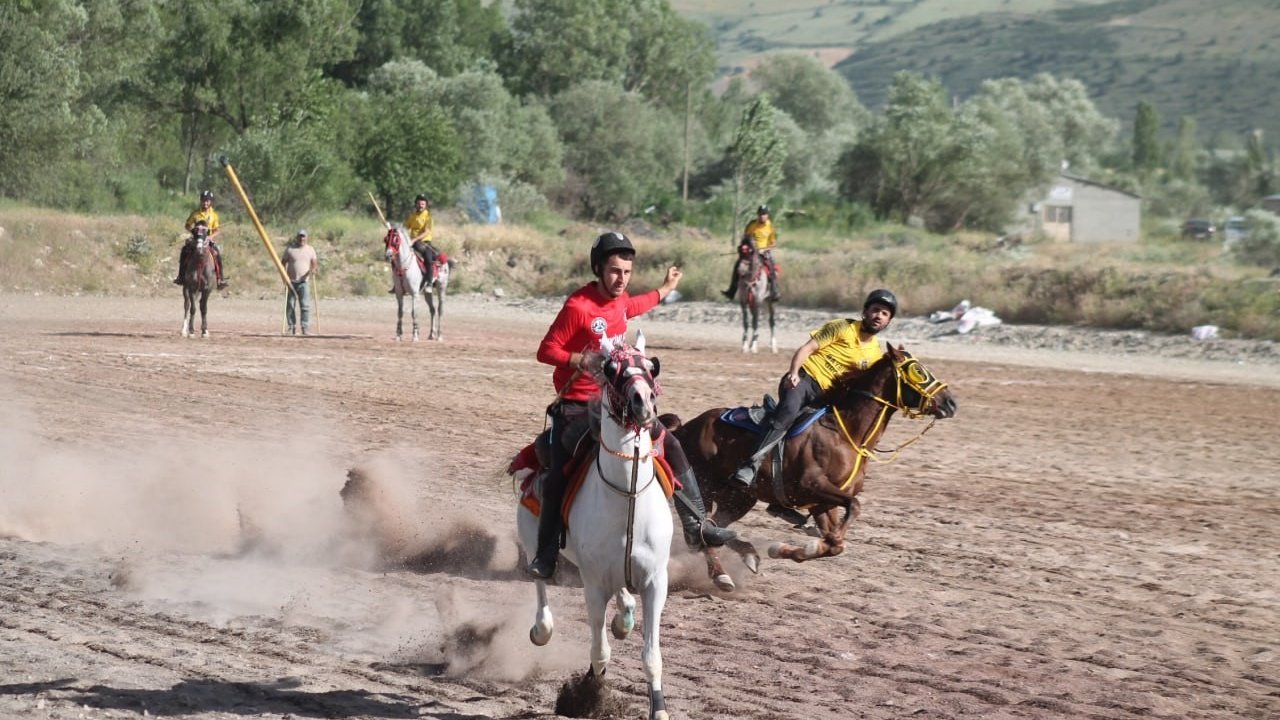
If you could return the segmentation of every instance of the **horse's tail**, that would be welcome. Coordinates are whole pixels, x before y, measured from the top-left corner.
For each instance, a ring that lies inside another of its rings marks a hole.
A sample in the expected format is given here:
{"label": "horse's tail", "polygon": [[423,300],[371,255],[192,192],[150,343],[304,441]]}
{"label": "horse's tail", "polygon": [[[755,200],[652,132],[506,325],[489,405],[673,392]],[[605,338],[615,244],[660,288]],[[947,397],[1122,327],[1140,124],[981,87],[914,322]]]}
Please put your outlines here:
{"label": "horse's tail", "polygon": [[673,413],[667,413],[659,416],[659,420],[668,430],[673,432],[682,427],[683,423],[679,416]]}

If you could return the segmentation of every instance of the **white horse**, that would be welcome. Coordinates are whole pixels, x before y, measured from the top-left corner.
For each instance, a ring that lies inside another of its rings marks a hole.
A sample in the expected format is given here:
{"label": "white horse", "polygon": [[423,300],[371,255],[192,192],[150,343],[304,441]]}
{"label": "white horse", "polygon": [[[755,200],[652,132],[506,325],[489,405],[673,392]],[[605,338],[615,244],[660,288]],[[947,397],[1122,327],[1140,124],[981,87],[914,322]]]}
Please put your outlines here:
{"label": "white horse", "polygon": [[399,227],[389,227],[384,242],[386,250],[385,255],[391,266],[393,274],[393,289],[396,296],[398,309],[395,340],[402,340],[403,328],[404,301],[408,296],[412,321],[412,340],[416,342],[419,338],[419,324],[416,312],[416,297],[422,285],[423,274],[418,262],[417,256],[411,248],[406,230]]}
{"label": "white horse", "polygon": [[[596,379],[602,388],[598,420],[600,447],[572,506],[567,523],[567,544],[562,553],[580,569],[592,636],[589,674],[601,679],[612,652],[604,633],[607,604],[614,597],[616,612],[610,628],[616,638],[623,639],[635,626],[633,590],[642,596],[644,645],[641,657],[649,688],[650,720],[667,720],[661,681],[662,665],[658,633],[668,588],[667,572],[673,525],[667,500],[654,472],[649,428],[656,419],[657,365],[643,355],[644,337],[639,335],[634,348],[601,338],[602,368]],[[538,608],[529,638],[538,647],[547,644],[555,628],[544,581],[536,580]],[[532,558],[536,552],[538,520],[522,503],[517,510],[518,535],[526,557]],[[556,512],[560,509],[543,507],[542,512]]]}
{"label": "white horse", "polygon": [[436,260],[434,268],[434,278],[423,290],[425,298],[430,314],[430,326],[428,340],[442,340],[442,327],[443,309],[446,292],[450,277],[450,260]]}
{"label": "white horse", "polygon": [[759,336],[759,313],[762,305],[767,306],[770,337],[770,347],[772,352],[777,353],[777,341],[775,332],[774,301],[769,299],[768,290],[768,273],[760,254],[753,249],[748,256],[741,259],[737,266],[739,280],[737,294],[737,298],[741,308],[743,332],[742,341],[742,352],[757,353]]}

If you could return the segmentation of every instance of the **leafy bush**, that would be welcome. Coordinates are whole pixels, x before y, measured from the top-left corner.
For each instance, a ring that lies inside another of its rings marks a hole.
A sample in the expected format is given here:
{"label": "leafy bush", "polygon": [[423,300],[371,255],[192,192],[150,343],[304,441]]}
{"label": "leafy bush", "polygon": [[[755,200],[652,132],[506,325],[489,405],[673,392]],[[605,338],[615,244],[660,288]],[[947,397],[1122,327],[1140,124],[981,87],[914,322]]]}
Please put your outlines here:
{"label": "leafy bush", "polygon": [[1231,252],[1239,261],[1247,264],[1263,266],[1280,266],[1280,219],[1270,212],[1259,210],[1251,210],[1245,214],[1246,235],[1231,247]]}

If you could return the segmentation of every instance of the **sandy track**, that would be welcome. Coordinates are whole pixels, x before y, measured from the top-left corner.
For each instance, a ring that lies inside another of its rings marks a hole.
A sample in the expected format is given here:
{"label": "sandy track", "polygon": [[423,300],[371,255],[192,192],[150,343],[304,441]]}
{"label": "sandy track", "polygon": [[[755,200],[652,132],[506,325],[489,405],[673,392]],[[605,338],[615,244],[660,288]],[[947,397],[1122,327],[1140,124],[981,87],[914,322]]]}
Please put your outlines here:
{"label": "sandy track", "polygon": [[[577,588],[554,590],[559,634],[548,649],[527,644],[533,589],[516,574],[509,487],[499,469],[540,425],[550,374],[531,357],[551,314],[473,298],[452,303],[442,343],[394,344],[391,299],[324,302],[318,338],[280,338],[277,302],[214,298],[210,340],[180,339],[177,302],[0,296],[0,534],[0,714],[10,717],[240,716],[502,718],[549,716],[558,683],[587,666],[586,632]],[[759,577],[734,564],[741,591],[727,596],[709,588],[697,560],[679,553],[663,630],[666,689],[676,717],[1270,718],[1280,715],[1280,551],[1276,550],[1279,368],[923,343],[907,332],[908,346],[956,389],[961,414],[938,425],[896,463],[873,467],[850,548],[843,557],[799,566],[768,561]],[[710,406],[746,402],[773,388],[786,356],[739,354],[736,327],[663,320],[639,323],[664,365],[662,409],[689,417]],[[403,542],[401,563],[378,567],[364,532],[343,519],[336,494],[352,465],[368,466],[386,487],[389,526]],[[640,716],[643,700],[637,639],[616,643],[610,680]],[[761,546],[797,531],[756,513],[740,529]],[[789,323],[780,344],[789,351],[800,342],[803,324]],[[920,426],[898,419],[890,439],[909,438]],[[242,547],[244,527],[261,541]]]}

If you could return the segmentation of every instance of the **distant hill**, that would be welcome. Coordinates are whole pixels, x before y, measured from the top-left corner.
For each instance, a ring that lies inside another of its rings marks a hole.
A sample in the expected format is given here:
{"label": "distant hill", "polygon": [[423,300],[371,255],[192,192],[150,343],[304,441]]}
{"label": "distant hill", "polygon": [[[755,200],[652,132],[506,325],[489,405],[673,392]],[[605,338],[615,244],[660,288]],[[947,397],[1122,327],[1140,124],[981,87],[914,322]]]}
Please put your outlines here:
{"label": "distant hill", "polygon": [[745,3],[726,0],[675,0],[672,5],[688,16],[709,23],[716,37],[722,73],[728,75],[753,66],[766,53],[805,50],[825,59],[850,81],[863,104],[878,109],[894,72],[910,70],[937,77],[960,100],[972,95],[984,79],[1012,76],[1026,78],[1040,72],[1082,80],[1102,112],[1130,124],[1138,100],[1154,103],[1167,129],[1184,113],[1197,118],[1202,142],[1221,132],[1237,135],[1261,127],[1270,143],[1280,142],[1280,0],[832,0],[824,2],[793,0],[757,0]]}

